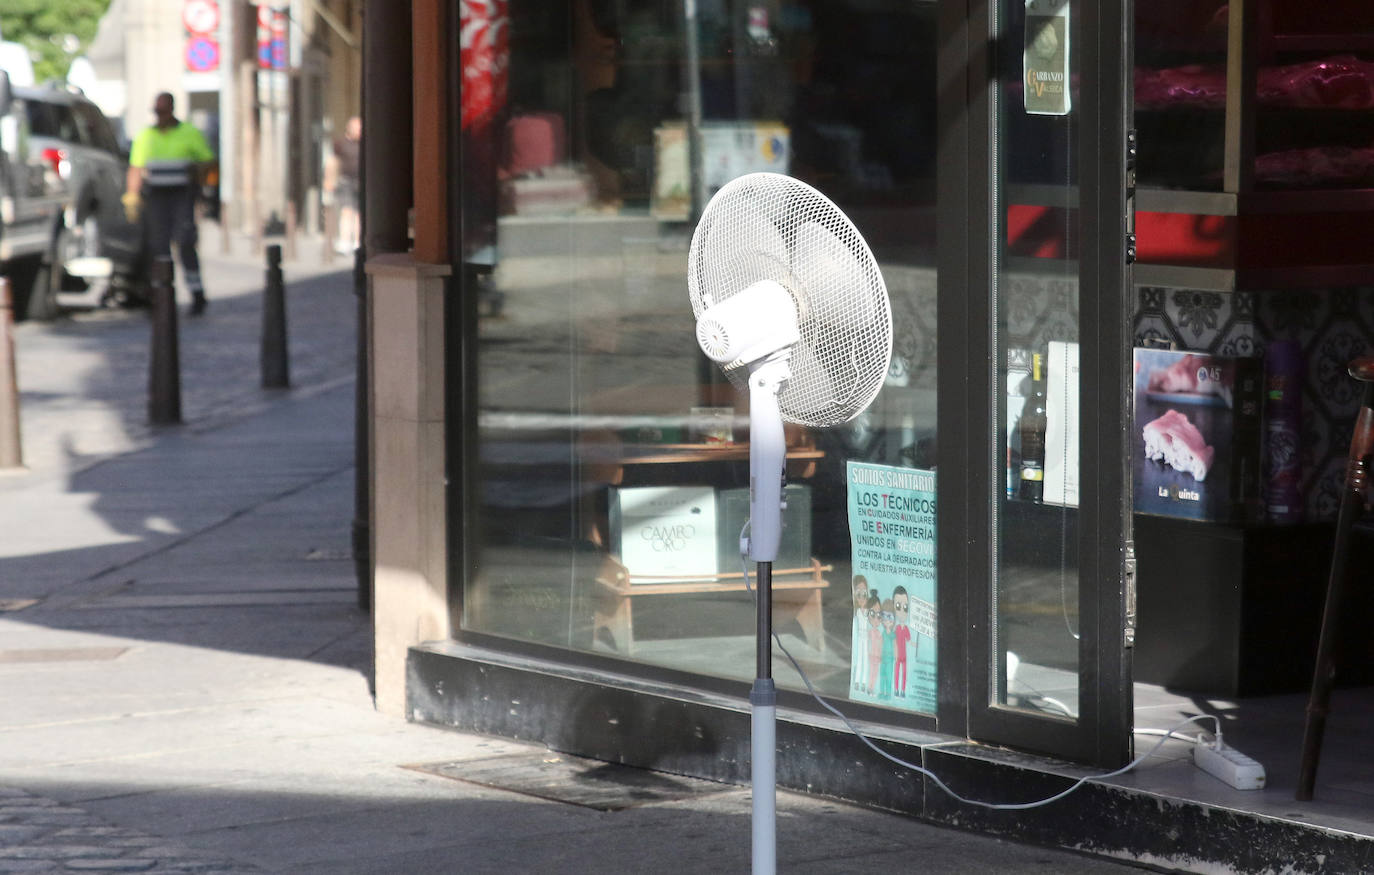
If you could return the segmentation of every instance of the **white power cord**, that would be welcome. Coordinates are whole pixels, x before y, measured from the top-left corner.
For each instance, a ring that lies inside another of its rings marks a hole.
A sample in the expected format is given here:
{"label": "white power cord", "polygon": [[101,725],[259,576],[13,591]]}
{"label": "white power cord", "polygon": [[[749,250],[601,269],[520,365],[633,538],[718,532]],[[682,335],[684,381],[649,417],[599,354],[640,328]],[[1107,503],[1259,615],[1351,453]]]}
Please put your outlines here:
{"label": "white power cord", "polygon": [[[1215,715],[1198,715],[1184,719],[1168,730],[1135,730],[1142,734],[1163,736],[1151,749],[1122,768],[1102,774],[1085,776],[1063,791],[1039,800],[1021,803],[993,803],[966,798],[952,790],[934,773],[925,767],[911,763],[880,748],[852,723],[850,719],[827,701],[817,692],[808,676],[782,642],[780,635],[774,630],[773,638],[778,647],[798,673],[811,696],[825,709],[839,718],[854,736],[879,755],[897,765],[917,772],[928,778],[939,788],[952,798],[964,804],[995,810],[1024,810],[1045,806],[1066,797],[1091,781],[1097,781],[1125,774],[1152,756],[1170,737],[1198,744],[1204,744],[1201,735],[1196,739],[1174,733],[1188,725],[1205,720],[1212,720],[1215,730],[1215,741],[1207,745],[1218,751],[1223,750],[1220,721]],[[748,591],[754,594],[746,559],[742,554],[744,582]]]}

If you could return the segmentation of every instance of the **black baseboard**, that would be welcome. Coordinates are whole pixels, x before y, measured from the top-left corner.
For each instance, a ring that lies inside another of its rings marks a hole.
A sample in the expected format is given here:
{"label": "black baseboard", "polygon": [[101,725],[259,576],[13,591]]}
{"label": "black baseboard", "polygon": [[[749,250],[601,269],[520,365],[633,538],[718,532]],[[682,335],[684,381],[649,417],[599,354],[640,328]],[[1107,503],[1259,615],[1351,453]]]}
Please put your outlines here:
{"label": "black baseboard", "polygon": [[[779,710],[777,772],[779,787],[841,799],[963,829],[979,830],[1034,844],[1188,870],[1202,868],[1241,872],[1271,871],[1279,860],[1293,871],[1374,872],[1374,838],[1224,806],[1170,797],[1131,787],[1092,782],[1054,804],[1027,810],[990,810],[956,801],[919,774],[889,762],[865,747],[834,718]],[[412,647],[408,658],[407,714],[414,721],[543,744],[557,751],[640,767],[734,783],[748,783],[750,722],[747,702],[702,691],[587,670],[451,642]],[[893,755],[928,768],[965,798],[1012,803],[1048,797],[1072,785],[1085,771],[1072,765],[931,734],[865,725],[876,742]]]}

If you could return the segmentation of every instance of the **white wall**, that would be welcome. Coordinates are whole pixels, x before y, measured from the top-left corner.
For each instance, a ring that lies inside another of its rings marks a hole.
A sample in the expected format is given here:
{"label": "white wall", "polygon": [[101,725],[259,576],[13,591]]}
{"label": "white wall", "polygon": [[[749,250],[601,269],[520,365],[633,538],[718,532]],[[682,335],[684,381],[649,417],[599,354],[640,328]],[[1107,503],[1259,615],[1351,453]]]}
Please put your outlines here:
{"label": "white wall", "polygon": [[155,95],[164,90],[173,94],[179,117],[184,117],[189,102],[181,80],[184,69],[184,28],[181,18],[184,0],[126,0],[123,31],[127,104],[124,116],[126,130],[131,137],[154,121],[151,109]]}

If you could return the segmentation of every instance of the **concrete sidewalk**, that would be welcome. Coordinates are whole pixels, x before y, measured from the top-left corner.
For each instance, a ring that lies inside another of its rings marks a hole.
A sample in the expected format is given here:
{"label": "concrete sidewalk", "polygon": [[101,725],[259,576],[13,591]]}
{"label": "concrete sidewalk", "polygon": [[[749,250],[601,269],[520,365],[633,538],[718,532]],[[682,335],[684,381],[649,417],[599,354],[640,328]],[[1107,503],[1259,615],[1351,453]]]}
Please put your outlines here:
{"label": "concrete sidewalk", "polygon": [[[748,870],[750,822],[748,789],[719,784],[606,812],[444,776],[472,763],[526,771],[563,758],[529,745],[409,724],[375,712],[370,695],[370,620],[359,609],[349,545],[353,502],[353,384],[322,372],[313,386],[264,396],[233,417],[231,403],[177,429],[143,433],[127,447],[5,483],[0,502],[0,872],[281,872],[286,873],[739,872]],[[928,872],[1117,872],[1125,865],[953,831],[820,798],[784,793],[779,800],[779,856],[785,872],[862,872],[907,868]],[[594,764],[571,764],[562,784],[591,783],[601,774]],[[663,787],[689,787],[689,782],[659,775]],[[100,399],[73,397],[74,411]],[[209,319],[232,307],[222,300]]]}

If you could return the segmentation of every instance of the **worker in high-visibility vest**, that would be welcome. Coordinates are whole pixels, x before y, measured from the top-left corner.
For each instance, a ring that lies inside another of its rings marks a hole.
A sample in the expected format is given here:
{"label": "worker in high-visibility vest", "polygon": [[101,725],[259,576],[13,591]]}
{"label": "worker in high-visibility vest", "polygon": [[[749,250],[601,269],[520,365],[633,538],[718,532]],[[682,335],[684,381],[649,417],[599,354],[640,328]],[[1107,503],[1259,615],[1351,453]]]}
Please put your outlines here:
{"label": "worker in high-visibility vest", "polygon": [[136,225],[141,217],[145,219],[149,256],[171,255],[171,242],[177,243],[185,284],[192,296],[191,315],[198,316],[206,310],[206,300],[197,251],[197,234],[194,212],[195,197],[203,172],[214,163],[214,154],[197,127],[175,118],[173,95],[165,92],[156,96],[153,109],[157,123],[142,130],[133,141],[123,203],[128,219]]}

